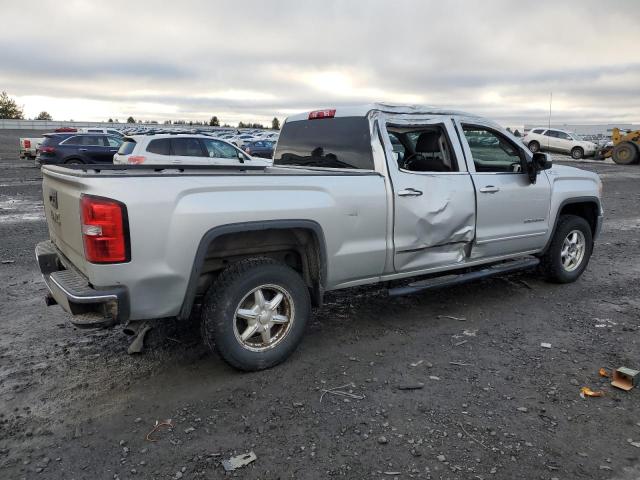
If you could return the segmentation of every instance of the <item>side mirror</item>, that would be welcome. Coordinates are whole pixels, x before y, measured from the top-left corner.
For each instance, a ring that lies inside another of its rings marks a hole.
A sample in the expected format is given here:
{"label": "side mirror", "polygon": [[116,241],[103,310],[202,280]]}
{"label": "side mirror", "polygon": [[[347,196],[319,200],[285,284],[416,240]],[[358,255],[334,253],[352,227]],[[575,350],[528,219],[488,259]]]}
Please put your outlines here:
{"label": "side mirror", "polygon": [[547,153],[537,152],[533,154],[532,160],[536,170],[540,171],[552,168],[552,157]]}

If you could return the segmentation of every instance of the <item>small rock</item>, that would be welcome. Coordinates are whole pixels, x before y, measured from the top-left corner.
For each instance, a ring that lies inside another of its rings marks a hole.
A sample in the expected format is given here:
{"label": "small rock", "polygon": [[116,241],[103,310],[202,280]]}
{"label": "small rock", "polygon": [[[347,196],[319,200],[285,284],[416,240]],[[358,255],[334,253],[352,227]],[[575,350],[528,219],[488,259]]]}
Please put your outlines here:
{"label": "small rock", "polygon": [[142,418],[138,417],[133,421],[136,423],[140,423],[142,422]]}
{"label": "small rock", "polygon": [[526,407],[519,407],[516,409],[520,412],[521,412],[525,413],[529,411],[528,410]]}
{"label": "small rock", "polygon": [[579,384],[578,380],[574,378],[573,377],[570,381],[570,383],[571,385],[578,386]]}
{"label": "small rock", "polygon": [[440,377],[436,376],[432,376],[434,375],[428,377],[430,378],[428,379],[438,381],[440,380]]}
{"label": "small rock", "polygon": [[175,473],[175,479],[181,479],[183,477],[183,473],[179,471]]}
{"label": "small rock", "polygon": [[184,430],[185,435],[186,434],[189,434],[193,432],[194,430],[195,432],[195,428],[193,427],[188,427],[188,428]]}
{"label": "small rock", "polygon": [[124,440],[120,440],[119,443],[120,446],[122,446],[126,445],[126,441]]}
{"label": "small rock", "polygon": [[552,347],[551,343],[550,343],[543,342],[539,345],[543,348],[549,349],[552,348]]}
{"label": "small rock", "polygon": [[388,443],[388,439],[384,436],[380,436],[377,438],[377,442],[380,444],[386,444]]}
{"label": "small rock", "polygon": [[441,454],[437,456],[437,460],[441,462],[445,462],[446,460],[446,456]]}

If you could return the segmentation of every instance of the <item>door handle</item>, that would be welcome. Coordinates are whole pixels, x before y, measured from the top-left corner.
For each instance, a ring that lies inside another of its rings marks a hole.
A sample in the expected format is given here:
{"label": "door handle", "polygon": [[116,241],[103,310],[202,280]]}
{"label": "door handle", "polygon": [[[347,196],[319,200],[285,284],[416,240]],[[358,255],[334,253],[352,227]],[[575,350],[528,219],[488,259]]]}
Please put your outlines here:
{"label": "door handle", "polygon": [[483,193],[495,193],[499,191],[500,190],[498,187],[491,185],[487,185],[487,186],[480,188],[480,190],[479,191]]}
{"label": "door handle", "polygon": [[83,152],[87,151],[87,149],[85,148],[79,148],[78,151]]}
{"label": "door handle", "polygon": [[115,153],[119,150],[116,149],[111,149],[110,152]]}
{"label": "door handle", "polygon": [[399,197],[400,196],[407,197],[416,196],[420,196],[424,193],[423,192],[412,188],[408,188],[398,192]]}

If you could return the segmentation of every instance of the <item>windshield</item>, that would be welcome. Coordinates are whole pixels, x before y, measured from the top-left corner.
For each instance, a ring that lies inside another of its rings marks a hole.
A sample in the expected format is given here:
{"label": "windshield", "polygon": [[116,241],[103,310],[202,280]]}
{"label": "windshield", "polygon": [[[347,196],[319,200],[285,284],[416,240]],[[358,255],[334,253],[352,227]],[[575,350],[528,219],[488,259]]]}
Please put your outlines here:
{"label": "windshield", "polygon": [[582,137],[577,134],[573,132],[567,132],[568,135],[573,139],[577,141],[582,141],[583,139]]}

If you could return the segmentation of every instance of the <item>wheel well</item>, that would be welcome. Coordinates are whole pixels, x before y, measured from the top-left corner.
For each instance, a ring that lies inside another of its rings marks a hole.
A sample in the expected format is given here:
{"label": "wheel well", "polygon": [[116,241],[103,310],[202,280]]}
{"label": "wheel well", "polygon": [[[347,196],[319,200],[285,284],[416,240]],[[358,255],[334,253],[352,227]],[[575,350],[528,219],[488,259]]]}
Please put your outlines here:
{"label": "wheel well", "polygon": [[580,146],[575,146],[570,150],[572,151],[577,149],[583,151],[584,153],[584,148]]}
{"label": "wheel well", "polygon": [[203,294],[220,272],[230,265],[244,259],[252,257],[268,257],[284,263],[300,273],[310,291],[313,303],[317,305],[321,304],[323,291],[323,255],[319,241],[316,234],[313,230],[305,228],[267,228],[265,229],[228,233],[215,237],[207,246],[200,272],[197,289],[197,294]]}
{"label": "wheel well", "polygon": [[76,156],[72,157],[66,158],[64,160],[65,165],[66,164],[72,161],[78,161],[82,163],[84,163],[84,161],[79,157],[75,157]]}
{"label": "wheel well", "polygon": [[[568,214],[579,216],[585,219],[589,223],[593,235],[595,235],[597,227],[598,205],[594,202],[581,202],[577,203],[573,203],[564,205],[558,215],[570,215]],[[579,146],[574,148],[580,148]]]}

